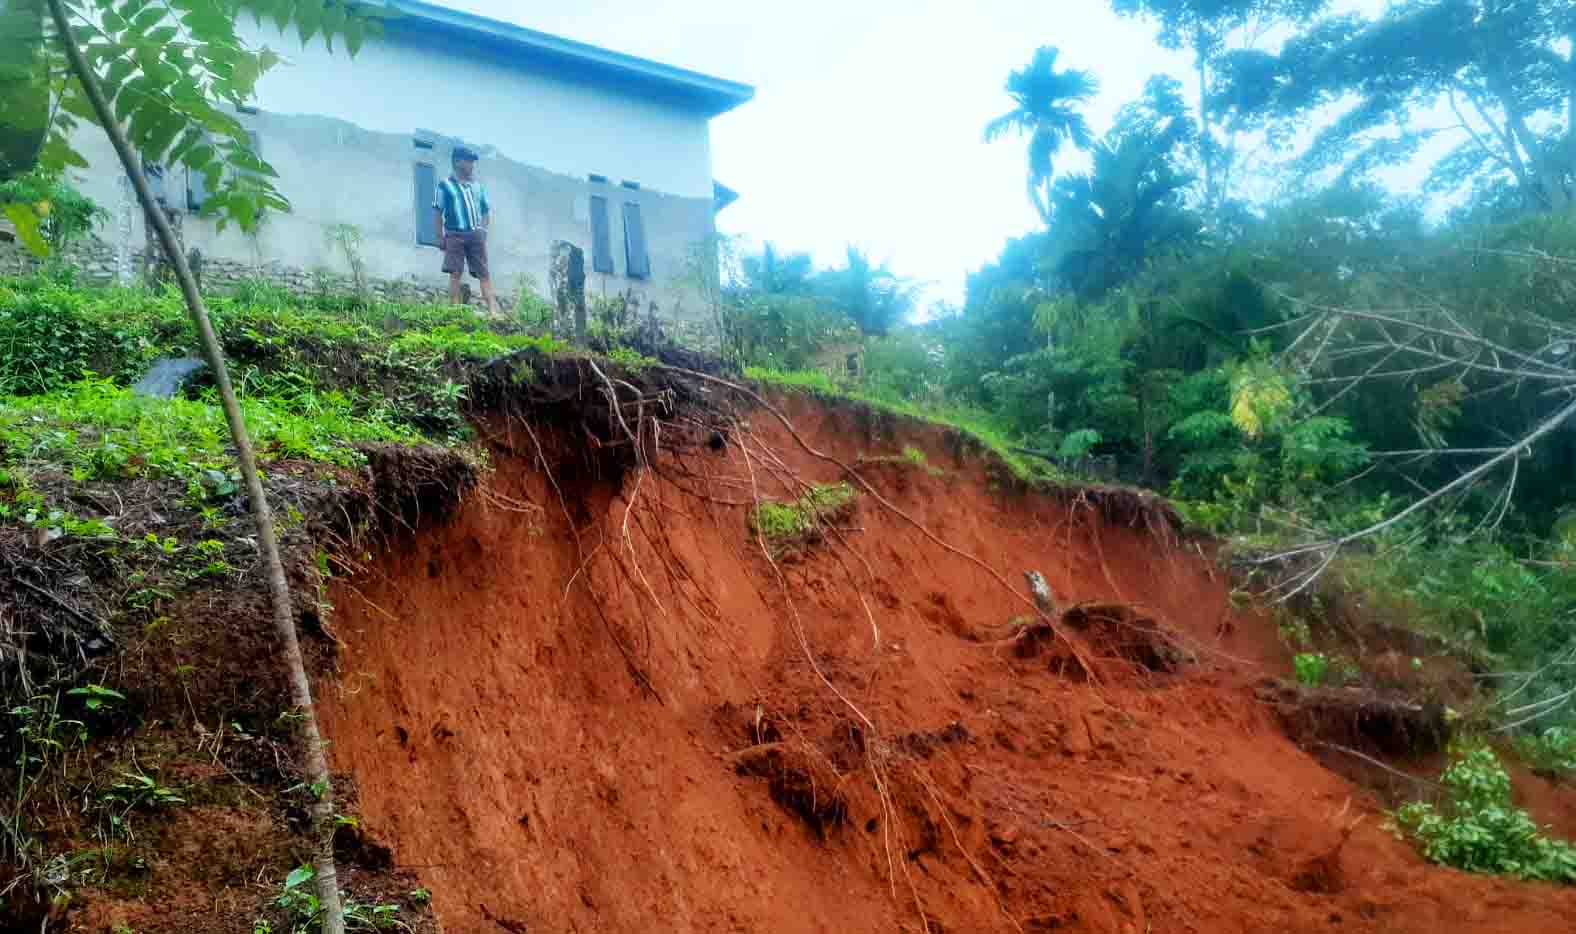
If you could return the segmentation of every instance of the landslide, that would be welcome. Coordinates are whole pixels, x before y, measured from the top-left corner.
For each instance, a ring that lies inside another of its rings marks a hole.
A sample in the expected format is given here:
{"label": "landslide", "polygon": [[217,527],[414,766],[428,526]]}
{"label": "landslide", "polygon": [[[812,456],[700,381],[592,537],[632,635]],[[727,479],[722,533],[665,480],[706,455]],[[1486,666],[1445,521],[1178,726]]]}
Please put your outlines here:
{"label": "landslide", "polygon": [[[787,420],[714,382],[672,379],[667,371],[608,372],[580,358],[515,360],[477,385],[475,419],[494,466],[451,516],[394,538],[328,586],[339,652],[317,687],[334,766],[354,789],[360,825],[428,890],[445,931],[1417,931],[1555,931],[1576,929],[1576,892],[1431,867],[1384,826],[1381,796],[1328,768],[1287,733],[1302,719],[1334,719],[1357,745],[1395,711],[1327,709],[1267,680],[1287,675],[1290,661],[1265,615],[1235,610],[1209,547],[1180,533],[1163,502],[1123,489],[1030,490],[956,432],[855,406],[777,392],[768,398]],[[1050,584],[1052,612],[1037,610],[1023,576],[1034,571]],[[785,534],[760,511],[769,501],[804,520]],[[1550,792],[1533,813],[1570,808],[1569,792]]]}

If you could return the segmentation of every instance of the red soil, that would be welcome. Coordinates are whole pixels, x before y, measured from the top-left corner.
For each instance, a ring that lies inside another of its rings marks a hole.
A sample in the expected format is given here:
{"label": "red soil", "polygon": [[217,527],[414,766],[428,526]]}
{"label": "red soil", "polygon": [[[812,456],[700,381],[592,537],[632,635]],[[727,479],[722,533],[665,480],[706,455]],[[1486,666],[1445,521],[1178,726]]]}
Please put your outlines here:
{"label": "red soil", "polygon": [[[628,473],[621,488],[558,465],[567,511],[542,471],[499,445],[497,472],[454,520],[388,552],[335,594],[337,634],[344,642],[336,681],[319,685],[336,767],[357,782],[363,824],[431,889],[447,931],[921,931],[1201,931],[1546,932],[1576,930],[1576,891],[1467,875],[1430,866],[1383,828],[1377,798],[1326,768],[1286,738],[1252,684],[1288,665],[1271,623],[1230,611],[1225,580],[1196,550],[1108,520],[1070,499],[994,492],[977,459],[956,459],[940,431],[910,427],[881,439],[869,416],[793,402],[791,415],[808,440],[845,460],[918,446],[945,477],[903,464],[874,464],[862,471],[887,498],[950,543],[981,558],[1022,591],[1024,570],[1040,570],[1064,599],[1134,602],[1187,637],[1199,660],[1171,676],[1105,665],[1097,683],[985,639],[1030,610],[982,568],[945,551],[863,495],[844,535],[783,564],[786,592],[749,531],[746,507],[707,500],[749,501],[751,471],[766,493],[782,496],[758,458],[746,463],[737,445],[661,464],[669,479]],[[837,481],[838,470],[807,456],[763,413],[756,434],[807,481]],[[1571,813],[1572,796],[1540,786],[1540,808]]]}

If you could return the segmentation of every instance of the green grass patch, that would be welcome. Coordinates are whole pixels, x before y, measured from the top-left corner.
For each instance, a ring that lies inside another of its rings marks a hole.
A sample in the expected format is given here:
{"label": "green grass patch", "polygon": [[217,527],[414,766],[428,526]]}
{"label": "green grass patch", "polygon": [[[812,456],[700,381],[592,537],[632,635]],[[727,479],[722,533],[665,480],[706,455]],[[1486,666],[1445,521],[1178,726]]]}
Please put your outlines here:
{"label": "green grass patch", "polygon": [[[41,469],[64,470],[75,483],[168,476],[191,483],[204,483],[216,473],[226,477],[233,469],[230,437],[223,411],[216,401],[146,398],[104,379],[88,379],[43,395],[0,397],[0,487],[25,488],[28,473]],[[359,414],[348,398],[329,393],[316,395],[312,411],[301,411],[275,400],[253,398],[242,400],[243,414],[258,451],[263,457],[300,459],[349,466],[360,462],[353,445],[365,442],[419,443],[420,437],[385,416]]]}
{"label": "green grass patch", "polygon": [[1033,485],[1042,485],[1066,480],[1065,476],[1045,462],[1019,454],[1014,449],[1016,442],[983,410],[958,406],[938,407],[923,406],[909,401],[873,395],[855,387],[840,385],[820,371],[784,371],[747,366],[744,373],[748,378],[763,385],[810,393],[831,400],[844,399],[860,402],[878,410],[948,427],[975,441],[994,455],[1018,480]]}
{"label": "green grass patch", "polygon": [[763,502],[754,507],[750,516],[751,525],[774,549],[791,545],[813,535],[828,522],[851,506],[855,497],[855,490],[846,482],[816,485],[792,502]]}

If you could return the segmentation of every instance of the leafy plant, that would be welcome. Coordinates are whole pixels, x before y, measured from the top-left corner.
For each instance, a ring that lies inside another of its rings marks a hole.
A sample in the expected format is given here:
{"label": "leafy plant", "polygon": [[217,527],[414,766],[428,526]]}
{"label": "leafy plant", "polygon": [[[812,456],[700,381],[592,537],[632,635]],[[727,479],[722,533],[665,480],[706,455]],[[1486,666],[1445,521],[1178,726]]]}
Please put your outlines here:
{"label": "leafy plant", "polygon": [[[307,885],[317,877],[312,866],[303,865],[291,871],[284,881],[279,892],[272,901],[272,906],[285,914],[290,934],[315,934],[323,929],[322,909],[318,898]],[[347,930],[386,930],[396,928],[410,930],[410,926],[398,918],[400,906],[390,903],[371,903],[349,898],[344,901],[344,915]],[[258,919],[254,924],[254,934],[271,934],[275,930],[268,919]]]}
{"label": "leafy plant", "polygon": [[1459,752],[1440,777],[1448,797],[1442,805],[1416,801],[1400,807],[1392,817],[1400,830],[1419,844],[1425,857],[1434,862],[1472,872],[1509,875],[1521,879],[1576,883],[1576,846],[1547,837],[1530,817],[1512,803],[1510,778],[1493,751],[1483,746]]}
{"label": "leafy plant", "polygon": [[96,712],[105,708],[125,701],[125,696],[119,692],[99,684],[90,684],[83,687],[75,688],[68,691],[68,695],[84,698],[84,706],[90,711]]}
{"label": "leafy plant", "polygon": [[1568,726],[1552,726],[1534,735],[1518,737],[1515,744],[1518,752],[1526,763],[1536,771],[1562,778],[1576,775],[1576,729]]}
{"label": "leafy plant", "polygon": [[1293,660],[1296,679],[1301,683],[1310,686],[1321,686],[1325,681],[1330,669],[1330,660],[1322,653],[1298,653]]}
{"label": "leafy plant", "polygon": [[17,229],[34,253],[57,254],[64,248],[90,233],[94,224],[109,216],[98,204],[71,185],[61,172],[35,166],[26,173],[0,182],[0,209],[15,222],[20,220]]}
{"label": "leafy plant", "polygon": [[763,502],[754,507],[750,516],[751,527],[763,537],[774,549],[786,546],[817,532],[830,520],[847,509],[853,502],[855,495],[853,488],[845,482],[815,485],[792,502]]}

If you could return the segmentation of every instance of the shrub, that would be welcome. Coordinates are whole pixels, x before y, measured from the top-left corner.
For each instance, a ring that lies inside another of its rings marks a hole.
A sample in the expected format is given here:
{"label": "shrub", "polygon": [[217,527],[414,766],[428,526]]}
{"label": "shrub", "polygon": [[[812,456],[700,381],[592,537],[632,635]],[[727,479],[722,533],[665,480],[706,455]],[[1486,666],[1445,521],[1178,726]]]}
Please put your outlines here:
{"label": "shrub", "polygon": [[1446,791],[1446,801],[1440,805],[1417,801],[1400,807],[1393,817],[1398,828],[1418,843],[1424,856],[1433,862],[1471,872],[1508,875],[1519,879],[1576,883],[1576,846],[1546,837],[1527,813],[1512,804],[1510,778],[1493,751],[1482,747],[1460,753],[1443,773],[1440,780]]}
{"label": "shrub", "polygon": [[855,496],[853,488],[845,482],[813,486],[793,502],[762,502],[755,507],[751,514],[751,525],[773,548],[790,544],[815,532],[836,515],[850,506]]}
{"label": "shrub", "polygon": [[1293,661],[1296,678],[1300,683],[1310,686],[1317,686],[1324,683],[1328,674],[1330,663],[1328,657],[1321,653],[1300,653],[1295,656]]}
{"label": "shrub", "polygon": [[1556,725],[1545,730],[1540,734],[1518,738],[1516,748],[1525,762],[1536,771],[1561,777],[1576,774],[1576,729]]}

